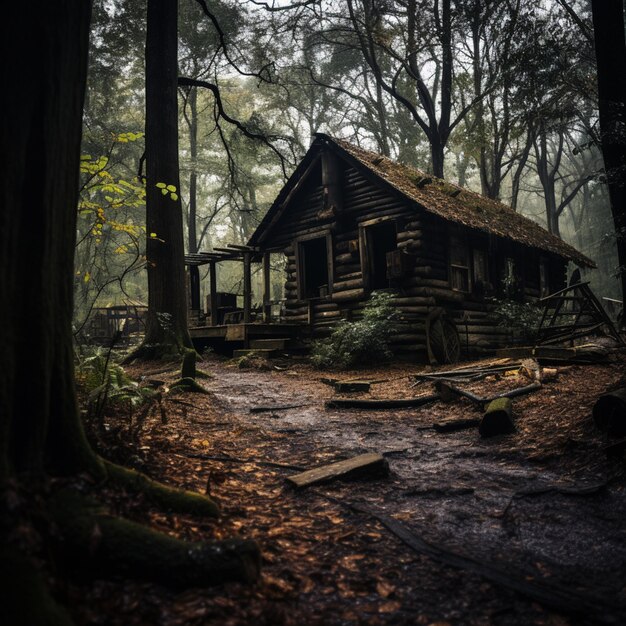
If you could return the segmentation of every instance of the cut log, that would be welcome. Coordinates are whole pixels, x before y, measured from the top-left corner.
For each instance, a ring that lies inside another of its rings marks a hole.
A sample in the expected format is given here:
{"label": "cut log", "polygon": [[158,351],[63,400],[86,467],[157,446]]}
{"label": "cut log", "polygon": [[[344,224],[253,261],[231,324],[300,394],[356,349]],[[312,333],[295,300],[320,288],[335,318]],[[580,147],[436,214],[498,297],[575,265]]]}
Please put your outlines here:
{"label": "cut log", "polygon": [[508,398],[499,398],[490,402],[479,425],[479,432],[482,437],[490,437],[495,435],[508,433],[514,431],[514,426],[512,418],[512,401]]}
{"label": "cut log", "polygon": [[342,409],[357,408],[374,410],[396,408],[407,408],[421,406],[439,400],[439,394],[423,396],[413,398],[403,399],[339,399],[328,401],[325,403],[326,408],[335,408]]}
{"label": "cut log", "polygon": [[626,387],[603,395],[597,400],[593,408],[593,419],[598,429],[606,433],[610,436],[618,437],[622,437],[626,435]]}
{"label": "cut log", "polygon": [[300,473],[286,479],[290,484],[297,488],[302,488],[313,485],[323,483],[342,478],[359,478],[366,477],[375,478],[387,476],[389,472],[389,468],[387,460],[381,455],[376,453],[369,453],[354,457],[350,459],[334,463]]}

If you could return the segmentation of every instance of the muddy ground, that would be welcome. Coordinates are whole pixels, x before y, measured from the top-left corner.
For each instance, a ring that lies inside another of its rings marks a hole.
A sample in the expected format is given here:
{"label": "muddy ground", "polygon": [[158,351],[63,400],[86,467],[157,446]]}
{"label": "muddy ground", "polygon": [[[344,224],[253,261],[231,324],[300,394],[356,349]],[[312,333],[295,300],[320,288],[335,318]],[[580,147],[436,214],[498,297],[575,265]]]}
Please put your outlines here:
{"label": "muddy ground", "polygon": [[[375,380],[370,392],[349,397],[400,398],[432,393],[431,383],[416,384],[413,375],[424,366],[397,365],[338,374],[319,372],[300,359],[278,360],[260,368],[240,369],[235,362],[214,358],[200,365],[211,377],[200,382],[211,394],[167,395],[164,404],[166,424],[158,411],[142,425],[132,424],[124,411],[106,417],[107,435],[91,437],[107,456],[134,466],[167,483],[211,494],[221,505],[223,516],[216,521],[169,515],[125,494],[110,494],[115,511],[179,536],[201,541],[239,536],[257,539],[263,554],[263,578],[255,585],[227,584],[214,589],[193,589],[180,592],[122,579],[68,584],[62,591],[78,624],[116,624],[333,625],[346,624],[626,624],[626,498],[623,457],[607,458],[605,437],[594,428],[590,410],[602,391],[626,384],[623,356],[608,364],[559,367],[558,377],[534,393],[515,399],[516,432],[483,440],[474,428],[444,434],[431,427],[446,420],[480,416],[480,410],[467,400],[433,403],[417,408],[370,411],[327,409],[324,402],[337,396],[321,377]],[[389,477],[327,484],[296,491],[284,479],[299,471],[366,452],[382,452],[391,467]],[[499,375],[465,386],[484,396],[529,383],[522,375]],[[178,376],[175,366],[149,364],[127,369],[137,380],[171,382]],[[277,405],[301,406],[255,413],[249,409]]]}

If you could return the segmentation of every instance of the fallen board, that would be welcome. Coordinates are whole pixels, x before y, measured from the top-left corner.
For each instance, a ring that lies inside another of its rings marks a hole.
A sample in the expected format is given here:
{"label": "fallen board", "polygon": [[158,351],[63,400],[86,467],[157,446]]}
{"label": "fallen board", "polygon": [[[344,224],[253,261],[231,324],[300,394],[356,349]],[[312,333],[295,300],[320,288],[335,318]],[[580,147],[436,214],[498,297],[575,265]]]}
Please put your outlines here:
{"label": "fallen board", "polygon": [[375,410],[379,409],[402,408],[416,407],[439,400],[439,393],[433,395],[421,396],[413,398],[389,400],[381,399],[375,399],[371,400],[363,399],[339,399],[328,401],[325,403],[326,408],[337,408],[341,409],[354,408]]}
{"label": "fallen board", "polygon": [[480,423],[480,418],[467,418],[465,419],[450,420],[433,424],[433,428],[435,431],[445,433],[477,427]]}
{"label": "fallen board", "polygon": [[365,475],[373,477],[387,476],[389,471],[388,462],[383,456],[377,453],[367,453],[342,461],[334,463],[310,470],[291,476],[286,479],[289,483],[297,488],[302,488],[313,485],[331,481],[340,478],[352,478]]}
{"label": "fallen board", "polygon": [[348,382],[344,381],[337,381],[334,386],[336,391],[340,393],[345,392],[369,392],[370,388],[370,383],[361,381]]}

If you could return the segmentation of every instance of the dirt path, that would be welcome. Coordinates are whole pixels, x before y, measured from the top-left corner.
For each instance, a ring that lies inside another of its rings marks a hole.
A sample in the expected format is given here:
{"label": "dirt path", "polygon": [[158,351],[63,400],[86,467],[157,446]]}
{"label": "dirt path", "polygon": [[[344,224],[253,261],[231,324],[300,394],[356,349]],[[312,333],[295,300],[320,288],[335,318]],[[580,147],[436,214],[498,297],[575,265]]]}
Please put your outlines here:
{"label": "dirt path", "polygon": [[[171,404],[169,425],[151,428],[143,438],[145,469],[165,480],[202,491],[207,485],[222,505],[224,516],[219,524],[178,520],[177,533],[192,537],[249,535],[260,541],[265,559],[263,581],[251,590],[236,585],[178,596],[156,593],[152,606],[144,589],[141,611],[156,614],[152,623],[173,624],[541,624],[625,623],[626,615],[626,497],[621,464],[607,461],[589,417],[594,395],[620,379],[620,365],[571,367],[538,393],[516,400],[517,433],[483,441],[473,429],[444,434],[428,428],[433,422],[477,415],[469,403],[436,403],[416,409],[375,411],[327,410],[323,403],[335,393],[318,379],[323,375],[302,364],[290,364],[286,371],[241,370],[218,360],[204,366],[214,377],[202,383],[213,396],[186,395],[184,406]],[[388,479],[335,483],[296,492],[283,481],[297,467],[312,467],[372,450],[386,455],[392,473]],[[372,387],[372,395],[395,397],[427,392],[410,388],[409,369],[369,371],[366,378],[387,380]],[[379,522],[386,517],[428,545],[444,547],[462,560],[453,567],[436,553],[429,556],[411,549]],[[511,591],[511,580],[548,592],[546,602],[535,602],[529,593]],[[301,404],[299,408],[251,413],[253,406]],[[172,531],[172,520],[152,512],[151,521]],[[487,568],[479,576],[472,564]]]}

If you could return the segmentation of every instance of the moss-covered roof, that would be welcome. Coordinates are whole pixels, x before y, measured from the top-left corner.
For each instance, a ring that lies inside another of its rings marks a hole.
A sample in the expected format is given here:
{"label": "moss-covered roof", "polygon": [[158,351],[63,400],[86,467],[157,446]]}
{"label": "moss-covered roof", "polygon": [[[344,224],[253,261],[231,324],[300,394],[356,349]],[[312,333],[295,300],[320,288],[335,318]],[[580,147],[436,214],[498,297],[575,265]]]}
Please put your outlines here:
{"label": "moss-covered roof", "polygon": [[518,213],[504,204],[392,160],[379,154],[360,148],[342,140],[318,133],[311,147],[284,187],[252,236],[249,244],[255,246],[266,239],[283,210],[287,208],[291,191],[305,180],[310,168],[325,147],[332,149],[353,165],[365,169],[390,190],[413,202],[424,210],[439,216],[445,220],[555,254],[572,261],[581,266],[595,267],[595,263],[576,249],[550,233],[540,225]]}
{"label": "moss-covered roof", "polygon": [[376,153],[355,146],[345,141],[332,138],[326,135],[318,135],[319,138],[337,146],[409,199],[414,201],[427,211],[437,215],[446,220],[457,223],[529,246],[557,254],[582,266],[595,267],[595,263],[577,250],[530,219],[525,217],[502,203],[402,164]]}

